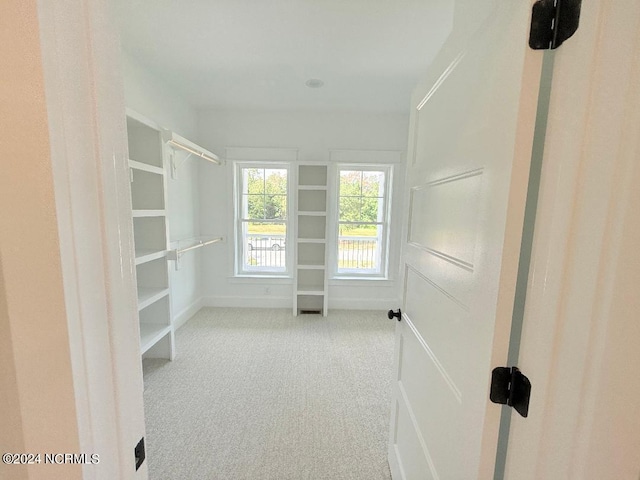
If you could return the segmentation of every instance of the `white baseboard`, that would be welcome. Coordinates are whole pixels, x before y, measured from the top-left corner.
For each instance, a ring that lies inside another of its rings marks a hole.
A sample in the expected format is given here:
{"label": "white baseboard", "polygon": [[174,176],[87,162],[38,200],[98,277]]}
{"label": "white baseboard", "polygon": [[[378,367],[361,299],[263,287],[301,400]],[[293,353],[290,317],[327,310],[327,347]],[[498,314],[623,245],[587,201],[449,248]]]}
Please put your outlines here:
{"label": "white baseboard", "polygon": [[210,307],[258,308],[292,308],[292,302],[293,300],[291,296],[284,297],[272,296],[256,296],[252,297],[230,296],[223,296],[219,297],[203,297],[203,306]]}
{"label": "white baseboard", "polygon": [[[210,307],[256,308],[292,308],[293,297],[261,296],[250,297],[232,296],[224,296],[220,297],[203,297],[201,306]],[[350,299],[346,298],[338,299],[333,299],[329,296],[329,310],[333,309],[348,310],[386,310],[399,308],[400,303],[399,299],[395,298],[371,299],[372,298],[358,299]]]}
{"label": "white baseboard", "polygon": [[174,331],[178,329],[182,326],[192,317],[203,307],[203,297],[200,297],[190,305],[185,308],[178,313],[173,317],[172,322],[174,327]]}

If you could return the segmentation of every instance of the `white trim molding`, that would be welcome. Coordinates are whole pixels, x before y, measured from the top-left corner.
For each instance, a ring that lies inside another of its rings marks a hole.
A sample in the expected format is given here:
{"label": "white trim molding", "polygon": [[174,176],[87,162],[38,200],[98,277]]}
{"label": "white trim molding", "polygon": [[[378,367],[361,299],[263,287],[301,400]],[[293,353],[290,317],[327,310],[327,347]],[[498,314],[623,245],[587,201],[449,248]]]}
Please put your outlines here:
{"label": "white trim molding", "polygon": [[185,325],[203,306],[204,300],[202,296],[173,316],[172,323],[174,330],[175,331]]}
{"label": "white trim molding", "polygon": [[278,296],[254,296],[250,297],[242,296],[221,296],[217,297],[205,297],[203,300],[203,307],[219,307],[242,308],[259,308],[263,309],[268,308],[282,308],[291,309],[293,300],[291,296],[282,297]]}
{"label": "white trim molding", "polygon": [[[250,297],[242,296],[225,296],[213,297],[211,296],[202,298],[202,307],[237,308],[273,308],[277,309],[281,308],[292,309],[292,298],[289,296],[254,296]],[[373,300],[370,298],[337,298],[333,299],[329,297],[329,312],[334,309],[347,310],[363,310],[368,311],[375,310],[386,311],[399,305],[399,299],[395,297],[379,298]]]}

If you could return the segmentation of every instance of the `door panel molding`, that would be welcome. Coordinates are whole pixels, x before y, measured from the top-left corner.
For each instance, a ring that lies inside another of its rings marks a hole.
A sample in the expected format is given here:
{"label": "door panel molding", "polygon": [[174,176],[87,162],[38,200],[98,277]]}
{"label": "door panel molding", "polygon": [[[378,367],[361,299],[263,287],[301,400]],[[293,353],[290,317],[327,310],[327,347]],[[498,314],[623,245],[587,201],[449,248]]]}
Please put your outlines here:
{"label": "door panel molding", "polygon": [[[403,411],[407,416],[412,428],[408,431],[413,433],[417,442],[407,439],[406,446],[412,454],[412,459],[419,458],[423,458],[429,470],[413,465],[409,465],[409,476],[402,477],[407,479],[420,478],[417,476],[429,472],[434,480],[440,479],[428,447],[423,436],[418,426],[417,420],[410,404],[405,390],[402,384],[398,384],[398,389],[402,403],[398,403],[397,409],[396,428],[398,432],[401,427],[406,426],[406,422],[401,421]],[[407,471],[407,464],[402,461],[402,457],[397,442],[394,446],[397,453],[399,462],[403,471]],[[415,447],[420,446],[419,450]],[[422,455],[415,455],[419,453]]]}
{"label": "door panel molding", "polygon": [[[414,338],[426,356],[429,360],[429,364],[433,366],[449,389],[458,404],[462,405],[462,393],[454,380],[436,354],[435,354],[409,317],[403,314],[403,321],[406,321],[413,335],[409,338]],[[403,383],[403,377],[399,376],[399,382]],[[404,358],[405,357],[401,357],[401,363]]]}
{"label": "door panel molding", "polygon": [[[451,293],[430,278],[423,274],[412,266],[410,265],[406,265],[407,273],[407,277],[405,283],[408,282],[409,273],[412,273],[418,277],[423,281],[428,284],[440,293],[457,305],[462,309],[467,312],[470,310],[468,304]],[[407,300],[405,295],[403,304],[405,305],[405,310],[407,310],[408,306]]]}
{"label": "door panel molding", "polygon": [[[464,50],[458,54],[444,70],[425,95],[415,107],[416,112],[419,112],[435,94],[442,85],[446,79],[450,76],[466,55],[466,51]],[[411,165],[415,167],[417,160],[417,155],[416,157],[418,133],[420,130],[420,115],[416,114],[415,117],[415,124],[412,135],[412,140],[413,146],[411,158]]]}
{"label": "door panel molding", "polygon": [[[473,272],[474,266],[474,259],[478,234],[479,198],[482,191],[483,169],[480,168],[469,174],[455,176],[411,188],[410,193],[409,235],[406,242],[442,258],[455,265]],[[414,237],[414,231],[423,233],[422,238]],[[471,230],[470,225],[475,225]]]}

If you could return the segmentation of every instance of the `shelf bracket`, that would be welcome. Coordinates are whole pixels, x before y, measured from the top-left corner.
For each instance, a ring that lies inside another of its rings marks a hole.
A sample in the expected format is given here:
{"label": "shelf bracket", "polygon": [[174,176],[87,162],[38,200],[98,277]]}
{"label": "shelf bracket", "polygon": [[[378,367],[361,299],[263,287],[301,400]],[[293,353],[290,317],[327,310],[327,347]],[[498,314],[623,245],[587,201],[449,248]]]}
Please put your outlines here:
{"label": "shelf bracket", "polygon": [[182,253],[177,250],[169,250],[167,253],[167,259],[173,261],[174,261],[175,270],[177,271],[180,269]]}
{"label": "shelf bracket", "polygon": [[173,151],[172,151],[168,154],[170,155],[171,177],[173,179],[177,179],[177,171],[193,154],[194,153],[189,153],[180,164],[177,164],[175,152]]}

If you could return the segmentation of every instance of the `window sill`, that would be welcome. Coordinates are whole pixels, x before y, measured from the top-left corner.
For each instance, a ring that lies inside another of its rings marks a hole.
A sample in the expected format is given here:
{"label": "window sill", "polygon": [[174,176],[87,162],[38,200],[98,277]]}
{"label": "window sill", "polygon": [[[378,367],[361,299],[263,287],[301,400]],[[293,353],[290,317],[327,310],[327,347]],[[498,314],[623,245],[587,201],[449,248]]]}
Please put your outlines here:
{"label": "window sill", "polygon": [[239,274],[232,276],[228,277],[229,283],[260,284],[267,283],[283,284],[284,285],[292,284],[293,279],[291,275],[286,274],[282,275],[247,274]]}

